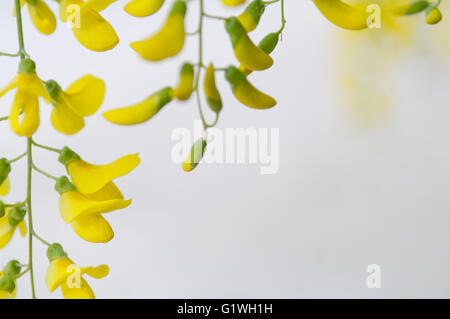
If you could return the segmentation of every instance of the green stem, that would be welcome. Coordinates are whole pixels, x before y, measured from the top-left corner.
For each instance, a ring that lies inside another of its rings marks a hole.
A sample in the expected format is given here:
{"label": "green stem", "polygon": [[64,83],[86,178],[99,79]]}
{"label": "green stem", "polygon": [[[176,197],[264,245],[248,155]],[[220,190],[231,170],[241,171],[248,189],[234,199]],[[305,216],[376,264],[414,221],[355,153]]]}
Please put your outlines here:
{"label": "green stem", "polygon": [[32,168],[36,171],[45,176],[56,181],[58,180],[58,178],[40,169],[33,164],[32,163]]}
{"label": "green stem", "polygon": [[15,0],[15,4],[16,16],[18,35],[19,47],[19,54],[22,60],[23,59],[27,56],[25,49],[23,31],[22,21],[21,8],[20,0]]}
{"label": "green stem", "polygon": [[33,231],[32,235],[38,239],[40,241],[47,246],[48,246],[52,245],[47,241],[43,239],[43,238],[38,235],[37,234],[37,233]]}
{"label": "green stem", "polygon": [[6,117],[0,117],[0,121],[4,121],[9,119],[9,116],[4,116]]}
{"label": "green stem", "polygon": [[19,160],[27,155],[27,152],[24,153],[15,158],[11,160],[8,161],[11,163],[13,163]]}
{"label": "green stem", "polygon": [[27,169],[27,203],[28,213],[29,235],[29,264],[31,285],[32,297],[34,299],[36,298],[34,282],[33,261],[33,234],[34,232],[32,218],[32,206],[31,204],[32,200],[31,196],[32,182],[32,170],[33,166],[32,155],[32,139],[28,137],[27,142],[27,155],[28,160]]}
{"label": "green stem", "polygon": [[51,147],[43,145],[37,143],[33,140],[32,139],[32,144],[37,147],[50,151],[58,153],[62,152],[60,151],[62,150]]}

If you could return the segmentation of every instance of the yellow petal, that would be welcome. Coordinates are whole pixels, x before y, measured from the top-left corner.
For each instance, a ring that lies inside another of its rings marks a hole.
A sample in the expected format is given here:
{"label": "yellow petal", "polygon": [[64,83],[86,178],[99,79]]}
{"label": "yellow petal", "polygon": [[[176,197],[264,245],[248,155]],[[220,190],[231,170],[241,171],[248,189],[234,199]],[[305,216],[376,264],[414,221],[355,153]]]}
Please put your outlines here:
{"label": "yellow petal", "polygon": [[75,82],[62,94],[63,98],[72,109],[76,113],[81,116],[89,116],[95,113],[99,108],[103,102],[105,94],[105,85],[104,81],[91,75],[86,75]]}
{"label": "yellow petal", "polygon": [[9,91],[17,87],[19,82],[18,81],[18,76],[17,76],[5,87],[1,90],[0,91],[0,97],[1,97],[7,93]]}
{"label": "yellow petal", "polygon": [[18,228],[22,237],[25,237],[27,233],[28,229],[27,228],[26,222],[24,221],[23,221],[18,224]]}
{"label": "yellow petal", "polygon": [[21,89],[18,89],[14,100],[13,105],[10,116],[10,122],[12,130],[17,134],[21,136],[31,137],[35,132],[39,126],[39,108],[38,97],[25,91]]}
{"label": "yellow petal", "polygon": [[85,124],[83,118],[73,112],[71,108],[67,105],[63,99],[60,99],[57,104],[53,108],[51,114],[51,122],[54,128],[58,131],[64,134],[70,135],[74,134],[78,132],[83,128]]}
{"label": "yellow petal", "polygon": [[92,9],[82,7],[80,11],[80,26],[73,25],[72,30],[74,35],[81,44],[87,48],[93,51],[101,52],[109,50],[115,47],[118,43],[119,39],[113,27],[96,11]]}
{"label": "yellow petal", "polygon": [[323,15],[331,22],[336,25],[345,29],[354,30],[359,30],[364,29],[368,27],[367,18],[368,18],[368,14],[357,9],[349,5],[342,1],[338,0],[313,0],[316,5]]}
{"label": "yellow petal", "polygon": [[124,197],[121,192],[118,188],[113,182],[110,182],[103,187],[103,188],[96,192],[91,194],[83,195],[87,198],[94,201],[104,201],[116,199],[124,199]]}
{"label": "yellow petal", "polygon": [[46,284],[50,292],[52,292],[64,283],[69,275],[73,272],[70,271],[72,265],[76,265],[68,258],[61,259],[56,259],[51,261],[46,273]]}
{"label": "yellow petal", "polygon": [[83,5],[84,7],[85,3],[81,0],[62,0],[59,2],[60,6],[59,15],[61,20],[64,22],[67,22],[70,16],[77,13],[74,10],[74,5],[78,6],[77,7],[77,10],[80,10]]}
{"label": "yellow petal", "polygon": [[56,19],[52,11],[48,7],[42,0],[37,0],[35,5],[28,4],[28,10],[32,21],[36,28],[42,33],[48,35],[54,32],[56,28]]}
{"label": "yellow petal", "polygon": [[174,6],[178,6],[181,8],[170,14],[160,31],[148,39],[143,41],[134,42],[130,44],[133,49],[140,54],[142,58],[152,61],[159,61],[176,55],[183,49],[185,38],[185,28],[184,21],[186,6],[185,2],[177,1]]}
{"label": "yellow petal", "polygon": [[162,6],[164,2],[164,0],[133,0],[127,4],[124,8],[125,11],[129,14],[136,17],[146,17],[151,15],[159,11]]}
{"label": "yellow petal", "polygon": [[11,240],[12,236],[14,233],[15,228],[11,227],[8,220],[7,213],[5,216],[0,218],[0,249],[4,248],[9,242]]}
{"label": "yellow petal", "polygon": [[89,0],[85,3],[85,7],[88,7],[98,12],[102,11],[108,7],[111,4],[117,1],[118,0]]}
{"label": "yellow petal", "polygon": [[38,76],[34,73],[27,74],[19,73],[17,77],[19,90],[20,89],[38,97],[42,97],[47,103],[50,103],[50,97],[48,92],[46,88]]}
{"label": "yellow petal", "polygon": [[94,201],[89,199],[85,197],[77,191],[69,191],[61,195],[59,202],[59,207],[61,216],[66,223],[72,223],[74,220],[84,216],[95,214],[100,214],[109,212],[125,208],[131,204],[131,200],[125,200],[117,199],[105,201]]}
{"label": "yellow petal", "polygon": [[193,91],[194,81],[194,69],[192,65],[188,63],[187,63],[185,64],[184,64],[181,70],[180,79],[179,83],[176,89],[173,90],[173,94],[178,100],[183,101],[188,100],[191,95]]}
{"label": "yellow petal", "polygon": [[138,154],[134,154],[125,156],[107,165],[94,165],[81,160],[74,160],[67,165],[67,170],[73,183],[77,189],[79,191],[84,194],[91,194],[98,191],[111,181],[119,177],[127,174],[137,167],[139,165],[140,161]]}
{"label": "yellow petal", "polygon": [[246,0],[221,0],[223,4],[224,3],[227,6],[237,6],[242,4],[245,3]]}
{"label": "yellow petal", "polygon": [[106,277],[109,273],[109,267],[106,265],[99,265],[101,266],[93,267],[87,267],[81,268],[81,272],[82,274],[86,274],[93,278],[100,279]]}
{"label": "yellow petal", "polygon": [[163,107],[173,99],[173,90],[170,88],[165,88],[152,95],[148,98],[142,102],[135,105],[120,108],[108,111],[103,114],[104,118],[113,123],[121,125],[133,125],[142,123],[147,121],[160,111]]}
{"label": "yellow petal", "polygon": [[92,214],[88,215],[82,216],[76,219],[71,223],[72,229],[76,232],[78,236],[87,241],[93,243],[107,243],[114,237],[114,233],[109,223],[99,214]]}
{"label": "yellow petal", "polygon": [[8,176],[0,186],[0,196],[7,196],[9,194],[10,190],[10,181]]}
{"label": "yellow petal", "polygon": [[79,288],[73,287],[75,288],[69,288],[67,284],[65,282],[61,284],[61,287],[62,293],[65,299],[95,299],[95,296],[92,290],[84,278],[81,278],[81,287]]}

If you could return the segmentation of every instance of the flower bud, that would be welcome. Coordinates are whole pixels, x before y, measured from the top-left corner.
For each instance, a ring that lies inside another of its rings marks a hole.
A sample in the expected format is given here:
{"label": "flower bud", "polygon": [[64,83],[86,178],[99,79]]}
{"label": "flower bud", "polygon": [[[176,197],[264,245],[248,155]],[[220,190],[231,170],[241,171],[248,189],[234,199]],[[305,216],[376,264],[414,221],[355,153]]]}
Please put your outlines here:
{"label": "flower bud", "polygon": [[20,263],[16,260],[12,260],[8,262],[4,269],[4,273],[6,276],[10,276],[12,277],[17,276],[20,272],[22,267]]}
{"label": "flower bud", "polygon": [[65,146],[60,153],[58,160],[61,163],[65,166],[67,167],[67,165],[76,160],[77,160],[81,159],[79,155],[66,146]]}
{"label": "flower bud", "polygon": [[262,16],[265,11],[265,7],[266,7],[263,1],[261,0],[254,0],[247,6],[245,10],[238,18],[238,19],[246,30],[247,32],[251,32],[252,31],[256,28],[259,23]]}
{"label": "flower bud", "polygon": [[442,15],[441,11],[437,8],[432,8],[427,14],[426,19],[426,23],[432,25],[439,23],[442,19]]}
{"label": "flower bud", "polygon": [[206,99],[209,106],[213,111],[217,113],[221,111],[223,106],[222,100],[219,92],[217,88],[215,77],[215,72],[214,68],[211,63],[207,69],[204,81],[204,90]]}
{"label": "flower bud", "polygon": [[206,141],[202,138],[199,138],[194,144],[191,149],[190,153],[185,161],[182,165],[183,170],[187,172],[189,172],[195,169],[196,168],[203,157],[207,145]]}
{"label": "flower bud", "polygon": [[62,246],[58,243],[54,243],[50,245],[47,250],[47,256],[50,262],[51,261],[58,259],[63,259],[67,257],[67,255]]}
{"label": "flower bud", "polygon": [[5,274],[4,274],[0,280],[0,290],[6,291],[10,293],[12,293],[15,289],[16,286],[13,278],[12,277]]}
{"label": "flower bud", "polygon": [[10,163],[6,158],[2,158],[1,160],[0,158],[0,185],[4,184],[3,183],[6,179],[11,171],[11,167]]}
{"label": "flower bud", "polygon": [[75,191],[76,189],[76,188],[70,181],[68,177],[64,176],[61,177],[57,179],[55,186],[55,189],[58,193],[62,195],[64,193],[71,191]]}
{"label": "flower bud", "polygon": [[180,74],[180,80],[179,84],[177,88],[173,90],[173,95],[179,100],[184,101],[188,99],[191,95],[193,91],[194,81],[194,68],[191,63],[186,63],[182,66]]}
{"label": "flower bud", "polygon": [[11,227],[15,227],[21,222],[22,222],[26,214],[27,210],[24,206],[19,206],[21,207],[15,207],[11,208],[8,217],[8,221]]}
{"label": "flower bud", "polygon": [[32,60],[27,58],[27,59],[22,59],[19,65],[19,73],[26,74],[31,74],[35,73],[36,67],[35,62]]}

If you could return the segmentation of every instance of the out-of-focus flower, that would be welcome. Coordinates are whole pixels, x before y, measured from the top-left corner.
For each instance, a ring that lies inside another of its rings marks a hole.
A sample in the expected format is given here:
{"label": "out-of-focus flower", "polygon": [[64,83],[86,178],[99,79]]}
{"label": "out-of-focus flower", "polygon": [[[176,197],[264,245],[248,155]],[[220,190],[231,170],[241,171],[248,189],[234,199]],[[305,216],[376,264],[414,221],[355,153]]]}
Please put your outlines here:
{"label": "out-of-focus flower", "polygon": [[[56,17],[43,0],[21,0],[21,8],[27,3],[28,10],[31,20],[37,29],[42,33],[48,35],[52,34],[56,28]],[[13,12],[14,16],[16,14],[15,9]]]}
{"label": "out-of-focus flower", "polygon": [[146,17],[158,12],[164,3],[164,0],[131,0],[124,8],[124,10],[131,15],[137,17]]}
{"label": "out-of-focus flower", "polygon": [[22,207],[14,207],[12,208],[6,208],[6,212],[4,216],[0,218],[0,249],[4,248],[10,241],[17,228],[18,228],[23,238],[27,233],[27,227],[24,218],[26,214],[26,209]]}

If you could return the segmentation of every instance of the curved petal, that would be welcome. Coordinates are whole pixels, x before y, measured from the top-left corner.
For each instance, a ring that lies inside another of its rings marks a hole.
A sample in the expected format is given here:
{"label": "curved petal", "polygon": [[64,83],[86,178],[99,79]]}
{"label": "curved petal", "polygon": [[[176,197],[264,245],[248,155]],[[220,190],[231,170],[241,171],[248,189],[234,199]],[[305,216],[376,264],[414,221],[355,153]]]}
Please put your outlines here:
{"label": "curved petal", "polygon": [[85,7],[88,7],[98,12],[102,11],[108,7],[111,4],[117,1],[118,0],[87,0],[89,1],[85,2]]}
{"label": "curved petal", "polygon": [[103,188],[96,192],[91,194],[83,195],[87,198],[94,201],[105,201],[117,199],[124,199],[124,197],[121,192],[118,188],[113,182],[110,182],[103,187]]}
{"label": "curved petal", "polygon": [[114,233],[109,223],[99,214],[90,214],[83,216],[79,217],[71,223],[72,229],[76,232],[78,236],[87,241],[93,243],[107,243],[114,237]]}
{"label": "curved petal", "polygon": [[52,292],[60,286],[65,282],[67,278],[71,273],[69,270],[71,265],[76,265],[68,258],[64,258],[62,259],[56,259],[51,261],[46,273],[46,284],[50,292]]}
{"label": "curved petal", "polygon": [[53,108],[51,114],[51,122],[54,128],[58,131],[64,134],[72,135],[78,132],[83,128],[85,124],[83,118],[72,111],[72,109],[65,104],[64,101],[59,101]]}
{"label": "curved petal", "polygon": [[77,8],[78,12],[80,9],[84,4],[82,0],[62,0],[58,3],[60,4],[59,15],[60,19],[64,22],[67,22],[69,18],[72,14],[75,14],[74,5],[78,6]]}
{"label": "curved petal", "polygon": [[91,194],[96,192],[103,188],[106,184],[119,177],[127,174],[133,170],[139,165],[140,161],[138,154],[134,154],[125,156],[107,165],[96,165],[90,164],[82,160],[75,160],[67,165],[67,170],[75,187],[83,194]]}
{"label": "curved petal", "polygon": [[10,182],[9,177],[7,177],[4,182],[0,185],[0,196],[7,196],[9,194],[10,190]]}
{"label": "curved petal", "polygon": [[164,2],[164,0],[131,0],[124,8],[124,10],[129,14],[136,17],[146,17],[151,15],[159,11],[162,6]]}
{"label": "curved petal", "polygon": [[9,224],[7,215],[3,216],[5,217],[0,218],[0,249],[4,248],[9,242],[11,240],[12,236],[14,233],[15,228],[11,227],[11,225]]}
{"label": "curved petal", "polygon": [[27,92],[32,95],[34,95],[38,97],[42,97],[47,103],[50,103],[50,97],[48,92],[46,88],[40,79],[35,73],[27,74],[19,73],[18,77],[18,85],[19,89]]}
{"label": "curved petal", "polygon": [[116,210],[122,209],[127,207],[131,204],[131,200],[126,200],[117,199],[105,201],[93,201],[85,197],[77,191],[68,191],[70,192],[63,193],[60,198],[59,203],[60,212],[63,219],[66,223],[72,223],[74,220],[84,216],[95,214],[101,214],[110,212]]}
{"label": "curved petal", "polygon": [[65,299],[95,299],[95,296],[92,290],[84,278],[81,278],[81,287],[79,288],[69,288],[66,283],[62,283],[61,286],[62,293]]}
{"label": "curved petal", "polygon": [[12,130],[18,135],[23,136],[31,137],[39,127],[39,104],[37,96],[30,93],[19,88],[16,94],[10,116],[10,122]]}
{"label": "curved petal", "polygon": [[91,75],[86,75],[75,82],[62,94],[63,98],[72,109],[76,113],[81,116],[89,116],[95,113],[103,103],[105,92],[105,85],[104,81]]}
{"label": "curved petal", "polygon": [[73,26],[72,30],[74,35],[81,44],[87,48],[93,51],[101,52],[109,50],[115,47],[118,43],[119,39],[115,31],[111,25],[98,13],[95,10],[87,8],[81,8],[80,15],[80,27]]}
{"label": "curved petal", "polygon": [[28,10],[32,21],[36,28],[42,33],[47,35],[51,34],[55,31],[56,27],[56,19],[53,13],[45,3],[41,0],[37,0],[36,4],[32,5],[28,4]]}
{"label": "curved petal", "polygon": [[18,81],[18,76],[16,76],[7,86],[0,90],[0,97],[1,97],[7,93],[9,91],[17,87],[19,82]]}
{"label": "curved petal", "polygon": [[19,230],[22,237],[25,237],[28,231],[27,226],[25,221],[23,221],[19,223],[17,227],[18,227]]}
{"label": "curved petal", "polygon": [[93,278],[100,279],[106,277],[109,273],[109,267],[106,265],[99,265],[101,266],[93,267],[87,267],[81,268],[81,272],[82,274],[86,274]]}

